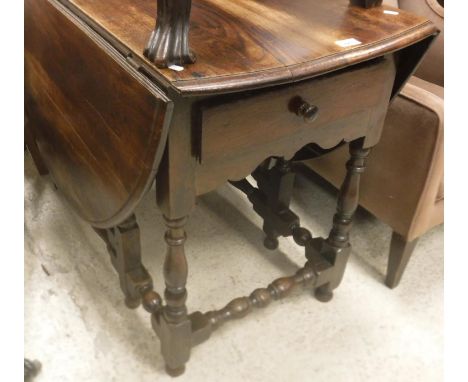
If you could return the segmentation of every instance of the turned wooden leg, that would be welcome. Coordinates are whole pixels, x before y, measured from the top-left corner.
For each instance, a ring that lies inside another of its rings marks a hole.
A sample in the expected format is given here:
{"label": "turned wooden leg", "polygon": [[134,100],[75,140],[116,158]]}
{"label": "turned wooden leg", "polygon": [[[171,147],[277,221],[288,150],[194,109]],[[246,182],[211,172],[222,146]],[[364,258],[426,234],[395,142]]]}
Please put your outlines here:
{"label": "turned wooden leg", "polygon": [[[295,175],[291,170],[291,163],[280,158],[273,160],[276,162],[270,170],[267,165],[261,166],[251,175],[256,179],[258,187],[267,197],[267,203],[273,213],[280,213],[283,211],[289,210],[289,206],[291,201],[294,185]],[[267,249],[273,250],[278,247],[278,237],[290,234],[289,226],[285,229],[281,229],[270,219],[264,219],[263,230],[265,234],[264,245]]]}
{"label": "turned wooden leg", "polygon": [[390,251],[387,270],[387,274],[385,284],[390,288],[395,288],[399,283],[410,258],[417,243],[418,239],[412,241],[408,241],[402,236],[394,231],[392,237],[390,247]]}
{"label": "turned wooden leg", "polygon": [[187,296],[186,285],[188,270],[184,244],[186,240],[185,224],[195,204],[196,197],[195,186],[195,173],[196,159],[192,154],[192,139],[191,135],[192,111],[188,104],[179,104],[175,106],[179,111],[175,112],[171,124],[165,153],[161,161],[156,178],[156,197],[158,205],[164,217],[167,230],[165,236],[167,249],[164,267],[165,291],[164,295],[166,303],[160,314],[153,315],[153,327],[161,341],[161,351],[166,363],[166,369],[169,374],[174,376],[182,373],[189,358],[192,345],[192,325],[187,313],[186,302]]}
{"label": "turned wooden leg", "polygon": [[125,303],[128,308],[135,309],[140,305],[143,291],[152,290],[152,280],[141,260],[141,252],[139,227],[137,223],[135,215],[132,215],[119,225],[115,227],[107,229],[94,229],[105,242],[111,259],[112,264],[119,276],[120,286],[125,296]]}
{"label": "turned wooden leg", "polygon": [[334,265],[335,270],[333,279],[328,283],[316,289],[316,297],[319,301],[326,302],[330,301],[333,296],[333,291],[341,282],[350,252],[351,248],[349,241],[349,235],[354,213],[357,208],[359,200],[359,191],[360,177],[365,168],[365,162],[370,150],[363,148],[363,139],[358,139],[349,144],[350,158],[346,165],[347,173],[339,192],[336,212],[333,219],[333,225],[328,238],[322,245],[321,251],[324,257]]}
{"label": "turned wooden leg", "polygon": [[166,363],[166,369],[169,375],[176,376],[182,374],[185,369],[185,363],[189,360],[191,345],[191,324],[187,314],[187,309],[185,304],[187,297],[186,285],[188,270],[184,247],[186,236],[184,228],[187,218],[185,217],[173,219],[165,217],[167,229],[165,236],[167,246],[167,252],[164,267],[164,275],[166,288],[164,293],[166,304],[161,315],[153,316],[153,326],[161,341],[161,350]]}

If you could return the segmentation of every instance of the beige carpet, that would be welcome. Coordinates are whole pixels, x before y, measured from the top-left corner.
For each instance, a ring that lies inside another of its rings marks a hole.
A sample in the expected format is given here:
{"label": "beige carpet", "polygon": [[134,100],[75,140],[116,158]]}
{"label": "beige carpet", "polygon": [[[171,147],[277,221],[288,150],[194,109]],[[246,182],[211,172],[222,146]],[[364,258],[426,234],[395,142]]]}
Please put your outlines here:
{"label": "beige carpet", "polygon": [[[225,381],[404,382],[442,381],[443,361],[443,226],[437,227],[421,238],[399,287],[392,291],[383,285],[391,229],[366,212],[358,210],[352,235],[353,251],[343,282],[330,303],[322,305],[306,290],[239,321],[228,323],[207,342],[194,349],[185,374],[178,381]],[[25,356],[42,361],[43,369],[36,381],[110,382],[157,381],[172,380],[166,376],[157,338],[150,327],[149,315],[141,308],[133,312],[124,306],[116,275],[111,266],[104,245],[94,232],[71,211],[48,177],[39,177],[30,159],[25,157]],[[227,185],[201,198],[188,224],[187,254],[189,263],[189,311],[219,308],[232,298],[248,294],[255,288],[265,286],[275,277],[291,273],[304,262],[303,251],[288,239],[281,239],[279,250],[271,252],[263,248],[260,220],[240,193]],[[303,225],[311,229],[316,236],[328,233],[335,206],[336,192],[321,182],[299,176],[292,209],[301,216]],[[137,209],[137,218],[141,228],[144,261],[154,279],[158,291],[162,291],[163,285],[161,268],[165,250],[162,238],[164,229],[160,213],[156,208],[153,189]]]}

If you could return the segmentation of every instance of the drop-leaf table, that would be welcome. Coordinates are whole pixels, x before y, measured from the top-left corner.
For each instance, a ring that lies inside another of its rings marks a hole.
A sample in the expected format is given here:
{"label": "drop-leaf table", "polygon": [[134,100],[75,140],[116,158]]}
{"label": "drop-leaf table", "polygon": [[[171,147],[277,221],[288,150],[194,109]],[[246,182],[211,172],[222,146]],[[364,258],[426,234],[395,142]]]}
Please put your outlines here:
{"label": "drop-leaf table", "polygon": [[[370,148],[378,143],[389,102],[398,93],[439,31],[426,19],[383,5],[376,0],[133,0],[25,0],[25,99],[28,122],[26,142],[41,172],[49,171],[54,181],[76,212],[104,239],[128,306],[134,309],[141,304],[151,315],[152,326],[158,335],[168,372],[175,376],[183,371],[192,347],[208,339],[211,333],[228,320],[239,318],[284,296],[300,285],[312,289],[319,301],[329,301],[342,278],[350,252],[349,235],[352,217],[358,204],[359,182]],[[276,280],[266,287],[254,290],[249,296],[237,298],[218,311],[188,313],[186,306],[188,269],[184,245],[186,234],[184,227],[198,196],[211,191],[227,182],[244,192],[263,221],[266,248],[275,249],[279,238],[291,236],[298,245],[304,247],[306,262],[294,275]],[[329,237],[315,239],[289,207],[294,180],[291,161],[301,155],[320,155],[345,142],[350,142],[350,155]],[[153,288],[152,280],[141,260],[139,232],[133,210],[155,181],[156,199],[165,219],[167,251],[163,272],[166,288],[162,298]],[[245,179],[252,174],[256,184]]]}

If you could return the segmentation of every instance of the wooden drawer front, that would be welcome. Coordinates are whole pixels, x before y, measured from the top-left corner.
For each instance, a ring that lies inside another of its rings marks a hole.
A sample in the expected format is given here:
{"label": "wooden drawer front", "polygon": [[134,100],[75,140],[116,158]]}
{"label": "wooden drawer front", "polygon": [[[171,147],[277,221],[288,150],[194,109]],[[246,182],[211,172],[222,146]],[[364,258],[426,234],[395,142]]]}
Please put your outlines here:
{"label": "wooden drawer front", "polygon": [[94,226],[105,227],[116,225],[129,215],[152,181],[164,148],[172,107],[172,103],[102,40],[54,0],[25,0],[25,87],[26,111],[41,154],[58,187],[79,214]]}
{"label": "wooden drawer front", "polygon": [[[325,148],[331,147],[343,140],[348,140],[367,135],[370,146],[377,141],[386,111],[395,74],[393,58],[387,58],[363,66],[284,87],[279,88],[220,105],[205,108],[202,115],[200,155],[202,165],[215,160],[219,162],[243,154],[250,155],[254,153],[261,160],[273,155],[289,156],[308,143],[314,142]],[[311,122],[296,114],[291,106],[298,97],[319,108],[316,119]]]}

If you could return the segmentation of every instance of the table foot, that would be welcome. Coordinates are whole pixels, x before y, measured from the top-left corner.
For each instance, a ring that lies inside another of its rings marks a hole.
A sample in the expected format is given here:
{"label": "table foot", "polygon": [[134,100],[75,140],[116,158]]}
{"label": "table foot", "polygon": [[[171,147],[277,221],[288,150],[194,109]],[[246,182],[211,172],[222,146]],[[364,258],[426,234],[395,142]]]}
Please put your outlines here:
{"label": "table foot", "polygon": [[141,302],[142,301],[138,298],[139,299],[134,299],[127,297],[126,297],[124,301],[127,308],[131,309],[135,309],[139,307]]}
{"label": "table foot", "polygon": [[279,242],[277,238],[266,236],[263,243],[266,248],[270,250],[275,250],[278,248],[279,244]]}
{"label": "table foot", "polygon": [[326,303],[332,300],[333,296],[333,292],[328,285],[325,285],[320,287],[315,290],[315,298],[319,301],[325,303]]}
{"label": "table foot", "polygon": [[42,366],[40,362],[36,360],[32,361],[25,358],[24,359],[24,381],[30,381],[39,374],[40,371]]}
{"label": "table foot", "polygon": [[172,377],[177,377],[185,373],[185,366],[180,367],[175,369],[170,367],[167,364],[165,368],[167,374]]}

